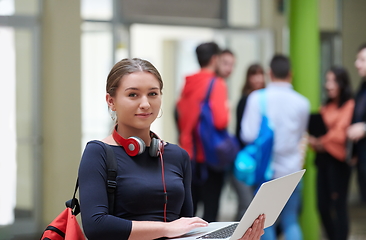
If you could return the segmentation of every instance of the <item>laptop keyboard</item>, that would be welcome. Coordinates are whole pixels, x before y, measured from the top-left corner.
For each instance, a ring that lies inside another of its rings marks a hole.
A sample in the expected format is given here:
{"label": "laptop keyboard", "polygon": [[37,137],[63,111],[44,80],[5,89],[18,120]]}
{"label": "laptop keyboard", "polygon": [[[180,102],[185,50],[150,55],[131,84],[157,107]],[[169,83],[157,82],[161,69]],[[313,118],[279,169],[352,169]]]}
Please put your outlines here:
{"label": "laptop keyboard", "polygon": [[236,228],[239,223],[235,223],[228,226],[217,230],[208,234],[206,234],[197,238],[198,239],[224,239],[230,237],[234,232]]}

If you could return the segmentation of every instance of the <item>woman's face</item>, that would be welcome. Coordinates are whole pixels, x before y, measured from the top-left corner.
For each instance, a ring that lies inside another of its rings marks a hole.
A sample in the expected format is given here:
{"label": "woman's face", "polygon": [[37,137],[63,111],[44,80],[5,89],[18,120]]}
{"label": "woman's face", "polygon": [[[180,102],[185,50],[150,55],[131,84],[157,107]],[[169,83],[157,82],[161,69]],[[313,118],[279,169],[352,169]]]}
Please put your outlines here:
{"label": "woman's face", "polygon": [[264,80],[264,75],[260,73],[256,73],[258,74],[252,75],[249,77],[250,85],[253,90],[256,90],[264,88],[265,78]]}
{"label": "woman's face", "polygon": [[360,76],[362,77],[366,77],[366,49],[362,49],[357,55],[357,58],[355,62],[356,69],[357,69]]}
{"label": "woman's face", "polygon": [[127,128],[139,130],[148,129],[157,116],[161,106],[161,91],[159,82],[153,74],[145,72],[137,72],[129,74],[122,77],[118,89],[116,90],[115,97],[107,98],[108,103],[111,109],[116,112],[119,128]]}
{"label": "woman's face", "polygon": [[328,98],[333,100],[338,98],[339,96],[340,91],[338,83],[336,81],[336,77],[334,73],[330,71],[326,73],[326,81],[325,86],[327,93]]}

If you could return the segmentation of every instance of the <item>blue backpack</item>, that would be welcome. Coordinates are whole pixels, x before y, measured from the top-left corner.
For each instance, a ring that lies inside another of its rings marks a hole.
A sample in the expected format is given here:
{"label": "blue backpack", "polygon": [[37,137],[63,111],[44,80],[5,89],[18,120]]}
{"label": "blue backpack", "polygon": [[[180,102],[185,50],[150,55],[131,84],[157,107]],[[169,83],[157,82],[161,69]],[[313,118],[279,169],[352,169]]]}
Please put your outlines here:
{"label": "blue backpack", "polygon": [[223,170],[231,165],[234,161],[237,154],[240,149],[239,144],[236,138],[229,133],[226,129],[218,130],[214,125],[212,113],[211,108],[209,102],[209,98],[214,84],[216,80],[214,77],[211,81],[205,98],[201,105],[201,111],[198,122],[197,129],[198,134],[203,147],[204,152],[205,160],[208,166],[215,170]]}
{"label": "blue backpack", "polygon": [[271,124],[266,114],[266,107],[265,90],[259,90],[260,108],[261,113],[262,117],[260,129],[259,133],[256,139],[251,143],[245,146],[237,155],[234,165],[234,173],[237,179],[245,183],[250,186],[258,186],[267,181],[272,179],[273,175],[273,171],[271,167],[272,153],[274,141],[274,132],[272,128]]}

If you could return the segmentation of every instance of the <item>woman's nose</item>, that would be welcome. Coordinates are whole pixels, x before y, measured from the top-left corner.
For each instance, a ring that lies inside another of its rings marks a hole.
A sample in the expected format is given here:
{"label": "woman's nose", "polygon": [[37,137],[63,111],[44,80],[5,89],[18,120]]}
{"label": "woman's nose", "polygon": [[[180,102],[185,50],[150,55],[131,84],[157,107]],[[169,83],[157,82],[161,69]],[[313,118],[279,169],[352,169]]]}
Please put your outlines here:
{"label": "woman's nose", "polygon": [[150,106],[148,99],[146,96],[143,96],[141,99],[140,108],[143,109],[148,109]]}

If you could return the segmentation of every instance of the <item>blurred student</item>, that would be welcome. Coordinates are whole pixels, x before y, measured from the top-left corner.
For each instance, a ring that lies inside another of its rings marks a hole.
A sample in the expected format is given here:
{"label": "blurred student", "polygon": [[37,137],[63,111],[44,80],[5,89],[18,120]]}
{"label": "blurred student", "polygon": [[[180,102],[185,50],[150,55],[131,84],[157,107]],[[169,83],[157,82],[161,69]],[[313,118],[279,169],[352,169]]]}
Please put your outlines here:
{"label": "blurred student", "polygon": [[[292,80],[291,70],[291,66],[289,58],[283,55],[275,55],[270,62],[270,74],[271,81],[265,89],[252,92],[249,96],[246,105],[241,125],[241,138],[246,143],[252,143],[256,138],[260,130],[261,119],[260,106],[260,91],[264,91],[266,101],[267,116],[272,125],[274,132],[274,141],[272,161],[271,166],[274,172],[273,179],[278,178],[302,169],[302,156],[299,146],[308,124],[309,108],[309,102],[305,97],[294,91],[291,84]],[[298,185],[283,210],[275,225],[265,229],[265,233],[261,239],[270,240],[276,239],[276,225],[280,224],[286,240],[302,240],[302,233],[298,221],[298,216],[301,200],[301,185]]]}
{"label": "blurred student", "polygon": [[346,162],[346,149],[347,129],[350,125],[354,108],[354,101],[351,97],[351,89],[350,82],[347,71],[341,67],[332,67],[327,73],[325,87],[327,94],[327,99],[325,103],[321,108],[320,113],[326,127],[326,133],[319,137],[309,136],[309,144],[317,153],[316,157],[317,175],[317,205],[326,234],[329,240],[347,240],[349,229],[349,223],[347,203],[349,181],[351,173],[351,168]]}
{"label": "blurred student", "polygon": [[354,153],[357,158],[357,168],[358,182],[361,198],[362,203],[366,205],[366,137],[365,139],[366,133],[366,43],[360,46],[355,63],[355,66],[361,79],[361,83],[358,91],[355,98],[355,106],[353,115],[352,124],[349,128],[347,134],[349,139],[350,139],[355,143],[353,149]]}
{"label": "blurred student", "polygon": [[[245,81],[241,94],[241,97],[237,105],[236,112],[236,136],[240,144],[240,147],[243,148],[245,144],[240,137],[241,127],[241,123],[247,99],[250,93],[256,90],[261,89],[265,87],[265,82],[264,71],[261,65],[257,64],[253,64],[248,67],[246,74]],[[240,221],[241,218],[245,212],[249,205],[253,197],[253,192],[251,187],[240,181],[232,174],[232,181],[233,185],[238,197],[238,209],[235,218],[236,221]]]}
{"label": "blurred student", "polygon": [[224,79],[228,79],[230,76],[234,68],[235,64],[235,56],[232,51],[228,49],[223,49],[225,50],[222,50],[219,56],[218,61],[216,72],[217,76],[218,76]]}
{"label": "blurred student", "polygon": [[261,65],[257,64],[253,64],[248,67],[246,74],[245,83],[242,89],[241,93],[241,97],[238,103],[236,110],[236,135],[241,145],[241,147],[245,147],[245,143],[241,140],[240,136],[241,128],[241,123],[245,108],[248,97],[251,92],[261,89],[265,87],[265,82],[264,71]]}
{"label": "blurred student", "polygon": [[220,77],[217,77],[215,72],[217,67],[220,50],[219,46],[213,42],[207,42],[199,45],[196,49],[196,53],[200,68],[199,72],[187,77],[179,100],[177,104],[178,124],[180,134],[179,139],[180,146],[187,151],[191,159],[192,169],[192,194],[194,210],[196,214],[198,202],[202,202],[204,208],[203,219],[209,222],[217,221],[217,217],[220,197],[225,175],[225,169],[219,170],[215,170],[209,167],[206,163],[201,142],[199,141],[199,137],[197,129],[197,124],[200,113],[200,106],[206,95],[210,82],[216,77],[215,84],[213,86],[209,101],[212,111],[214,124],[217,129],[223,129],[227,128],[229,121],[229,112],[227,90],[227,86],[225,80]]}

